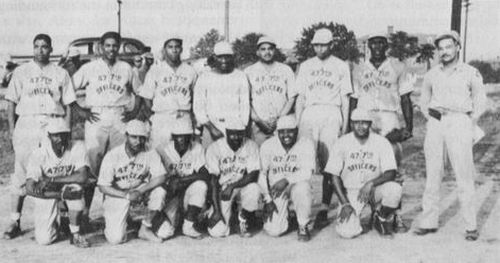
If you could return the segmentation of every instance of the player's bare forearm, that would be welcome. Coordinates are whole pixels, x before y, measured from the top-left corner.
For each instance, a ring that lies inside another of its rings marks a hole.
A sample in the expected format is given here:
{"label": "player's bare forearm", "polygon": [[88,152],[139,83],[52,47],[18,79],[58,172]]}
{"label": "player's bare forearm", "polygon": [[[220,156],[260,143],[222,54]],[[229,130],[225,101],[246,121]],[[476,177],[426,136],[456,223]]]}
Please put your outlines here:
{"label": "player's bare forearm", "polygon": [[301,117],[301,116],[305,106],[305,97],[302,95],[298,95],[296,101],[295,110],[296,118],[299,122]]}
{"label": "player's bare forearm", "polygon": [[349,121],[350,105],[350,96],[348,95],[344,95],[342,96],[341,97],[341,110],[343,122],[342,123],[342,134],[344,134],[347,132],[348,128]]}
{"label": "player's bare forearm", "polygon": [[15,115],[16,103],[9,101],[8,102],[8,111],[7,115],[9,127],[9,130],[12,136],[13,130],[14,132],[15,122]]}
{"label": "player's bare forearm", "polygon": [[220,186],[218,182],[217,177],[216,175],[211,174],[210,177],[210,185],[211,201],[215,212],[221,214],[222,214],[222,212],[220,206]]}
{"label": "player's bare forearm", "polygon": [[27,195],[42,199],[56,199],[60,198],[61,192],[59,191],[45,191],[41,189],[37,189],[37,185],[36,187],[37,182],[32,179],[28,179],[26,182],[26,191]]}
{"label": "player's bare forearm", "polygon": [[411,100],[410,93],[402,96],[401,97],[401,105],[402,111],[406,126],[406,129],[411,133],[413,129],[413,105]]}
{"label": "player's bare forearm", "polygon": [[348,198],[345,194],[343,190],[343,183],[341,179],[338,175],[332,175],[332,182],[334,189],[334,190],[338,197],[341,204],[344,204],[349,203],[349,199]]}
{"label": "player's bare forearm", "polygon": [[259,171],[257,170],[253,171],[250,171],[252,172],[246,174],[239,180],[235,182],[230,185],[233,188],[241,188],[251,183],[257,182],[259,174]]}
{"label": "player's bare forearm", "polygon": [[70,105],[66,105],[65,108],[65,116],[64,118],[66,122],[68,125],[68,127],[71,127],[71,115],[72,117],[71,110],[72,112],[71,107]]}
{"label": "player's bare forearm", "polygon": [[88,174],[89,168],[86,166],[84,166],[72,173],[71,175],[67,176],[53,177],[52,181],[50,182],[55,183],[67,184],[69,183],[84,184],[88,182]]}
{"label": "player's bare forearm", "polygon": [[128,192],[123,190],[117,189],[111,186],[107,186],[99,185],[98,186],[100,190],[104,195],[108,195],[113,197],[122,198],[126,198],[127,193]]}
{"label": "player's bare forearm", "polygon": [[352,131],[351,130],[351,115],[354,110],[355,109],[357,108],[358,100],[357,98],[350,97],[349,102],[349,107],[348,120],[346,130],[348,132]]}
{"label": "player's bare forearm", "polygon": [[394,181],[397,173],[396,170],[390,170],[386,171],[379,176],[369,181],[370,182],[372,182],[374,187],[378,186],[390,181]]}
{"label": "player's bare forearm", "polygon": [[138,191],[142,194],[144,194],[150,191],[164,183],[166,179],[166,177],[165,175],[161,175],[161,176],[154,177],[147,183],[139,186],[139,187],[135,189],[133,189]]}
{"label": "player's bare forearm", "polygon": [[285,116],[290,113],[291,110],[296,101],[297,97],[298,96],[293,96],[295,97],[290,98],[286,103],[281,111],[279,116]]}

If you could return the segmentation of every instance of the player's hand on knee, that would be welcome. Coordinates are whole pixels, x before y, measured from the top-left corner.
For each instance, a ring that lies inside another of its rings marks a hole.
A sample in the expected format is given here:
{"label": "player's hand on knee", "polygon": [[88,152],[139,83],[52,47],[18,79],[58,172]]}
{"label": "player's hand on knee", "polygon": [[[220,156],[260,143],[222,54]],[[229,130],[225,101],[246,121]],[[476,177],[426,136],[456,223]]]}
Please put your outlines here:
{"label": "player's hand on knee", "polygon": [[234,189],[231,185],[228,185],[225,189],[221,191],[221,200],[224,201],[229,201],[231,199],[232,193]]}
{"label": "player's hand on knee", "polygon": [[98,113],[93,112],[89,109],[83,109],[80,112],[81,117],[87,121],[89,121],[91,123],[96,122],[100,120],[99,115]]}
{"label": "player's hand on knee", "polygon": [[404,129],[401,129],[402,136],[402,140],[404,141],[409,139],[413,136],[412,133],[413,132],[411,132],[406,128],[402,128]]}
{"label": "player's hand on knee", "polygon": [[266,222],[267,220],[272,221],[273,216],[275,212],[278,213],[278,210],[275,203],[272,201],[271,201],[264,204],[263,213],[263,221]]}
{"label": "player's hand on knee", "polygon": [[284,178],[274,184],[271,188],[271,196],[274,198],[280,197],[284,192],[288,186],[289,184],[288,180]]}
{"label": "player's hand on knee", "polygon": [[371,198],[372,198],[374,188],[373,184],[374,183],[370,181],[366,183],[365,183],[359,192],[358,199],[361,203],[369,203]]}
{"label": "player's hand on knee", "polygon": [[346,204],[342,206],[339,216],[339,223],[342,223],[349,220],[352,215],[355,215],[355,211],[353,207],[349,204]]}
{"label": "player's hand on knee", "polygon": [[143,196],[139,191],[135,190],[132,190],[128,192],[126,196],[126,199],[132,202],[140,202]]}
{"label": "player's hand on knee", "polygon": [[76,185],[68,184],[63,187],[61,191],[61,200],[77,200],[82,198],[83,196],[83,188],[78,185]]}

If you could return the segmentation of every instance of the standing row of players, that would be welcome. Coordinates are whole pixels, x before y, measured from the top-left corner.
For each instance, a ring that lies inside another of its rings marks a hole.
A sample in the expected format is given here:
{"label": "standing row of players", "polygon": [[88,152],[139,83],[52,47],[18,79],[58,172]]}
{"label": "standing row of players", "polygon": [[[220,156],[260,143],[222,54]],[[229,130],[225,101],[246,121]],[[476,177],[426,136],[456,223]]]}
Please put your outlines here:
{"label": "standing row of players", "polygon": [[[170,37],[164,43],[165,61],[151,67],[142,86],[127,63],[116,59],[121,37],[117,33],[109,32],[102,35],[103,57],[85,65],[70,78],[66,72],[48,61],[52,46],[50,37],[42,34],[34,38],[35,60],[15,70],[6,98],[10,102],[9,123],[14,127],[15,114],[19,116],[12,134],[16,161],[13,185],[11,224],[5,234],[8,239],[20,234],[20,215],[25,194],[52,201],[39,206],[47,216],[35,236],[40,243],[51,243],[55,237],[56,199],[82,201],[67,207],[81,212],[70,214],[71,241],[80,246],[88,246],[88,242],[79,234],[79,223],[88,219],[88,213],[93,194],[93,187],[61,187],[54,190],[52,186],[83,182],[86,173],[96,177],[100,190],[105,194],[104,215],[106,222],[105,235],[111,243],[123,242],[129,205],[147,195],[149,212],[143,222],[139,236],[157,241],[172,235],[176,224],[174,215],[181,201],[168,208],[173,197],[184,196],[185,221],[182,228],[186,235],[198,237],[200,233],[192,227],[205,202],[201,196],[208,195],[210,200],[209,233],[214,236],[228,236],[231,202],[238,194],[242,208],[238,216],[241,234],[247,236],[248,221],[253,219],[260,195],[264,193],[265,230],[277,236],[287,229],[287,196],[291,197],[297,212],[299,240],[309,240],[311,197],[309,179],[315,169],[323,175],[323,203],[316,221],[326,221],[328,208],[334,188],[342,204],[337,231],[344,236],[355,236],[360,233],[359,220],[360,209],[367,203],[382,203],[374,212],[375,226],[382,234],[391,234],[393,225],[398,223],[395,211],[400,204],[401,188],[395,181],[401,156],[400,143],[412,135],[412,85],[403,85],[405,71],[402,63],[386,57],[387,38],[380,34],[369,38],[370,60],[355,67],[351,75],[348,64],[330,54],[334,38],[328,29],[318,29],[312,41],[316,56],[301,64],[296,77],[286,65],[274,61],[275,41],[266,37],[259,39],[257,54],[261,60],[243,72],[235,68],[233,50],[227,42],[218,43],[214,49],[216,58],[215,69],[198,76],[190,66],[181,61],[182,38]],[[429,93],[431,100],[422,105],[447,117],[449,111],[478,117],[481,112],[481,77],[463,64],[458,64],[468,73],[465,85],[472,86],[472,95],[461,92],[451,100],[444,94]],[[69,151],[68,138],[70,110],[74,110],[86,120],[84,150]],[[459,49],[459,39],[448,33],[437,37],[436,46],[443,50],[439,43],[452,44],[455,51]],[[196,166],[188,151],[204,152],[206,147],[206,165]],[[74,89],[86,89],[86,110],[75,102]],[[201,131],[201,141],[204,147],[197,146],[189,135],[195,133],[193,122]],[[143,122],[129,119],[151,119],[150,152],[144,147],[150,132]],[[443,80],[436,77],[423,85],[433,91]],[[460,158],[462,166],[472,163],[472,159],[450,154],[451,158]],[[401,129],[397,113],[401,108],[406,126]],[[442,61],[443,66],[456,60],[456,52]],[[466,230],[477,238],[476,228],[468,223]],[[159,210],[167,210],[167,216],[158,221]],[[252,140],[244,138],[250,122]],[[436,230],[433,226],[419,229],[426,233]],[[337,141],[339,136],[348,132],[352,126],[355,130]],[[34,150],[42,158],[29,157]],[[78,155],[85,152],[84,162]],[[370,129],[381,135],[370,135]],[[51,140],[44,140],[47,131]]]}

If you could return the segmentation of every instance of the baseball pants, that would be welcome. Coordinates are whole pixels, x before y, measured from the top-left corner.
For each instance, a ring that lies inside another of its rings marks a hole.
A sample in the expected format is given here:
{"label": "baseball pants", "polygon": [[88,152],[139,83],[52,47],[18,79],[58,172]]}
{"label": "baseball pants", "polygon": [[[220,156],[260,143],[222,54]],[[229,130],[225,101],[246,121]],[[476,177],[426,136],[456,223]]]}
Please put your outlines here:
{"label": "baseball pants", "polygon": [[[207,148],[210,144],[214,142],[214,140],[211,135],[209,131],[209,130],[204,127],[203,130],[201,138],[201,142],[204,149],[208,149]],[[224,135],[225,137],[226,129],[226,119],[224,118],[211,118],[210,120],[214,126],[220,130]]]}
{"label": "baseball pants", "polygon": [[309,181],[301,181],[289,186],[286,193],[284,193],[279,197],[273,200],[276,206],[278,211],[274,212],[272,220],[269,220],[265,222],[263,227],[267,234],[274,236],[279,236],[288,230],[288,209],[290,200],[293,204],[293,208],[296,212],[298,224],[301,226],[305,226],[310,221],[312,202],[312,198],[311,187]]}
{"label": "baseball pants", "polygon": [[40,147],[41,143],[48,143],[47,135],[45,131],[48,122],[51,118],[55,118],[54,116],[46,115],[21,115],[19,118],[14,129],[12,141],[15,155],[14,172],[11,178],[11,192],[20,196],[26,195],[24,186],[26,181],[26,171],[30,155],[36,148]]}
{"label": "baseball pants", "polygon": [[[252,212],[257,210],[259,205],[258,203],[260,198],[261,193],[259,185],[256,183],[251,183],[243,187],[234,189],[230,200],[226,201],[221,201],[220,207],[222,212],[222,215],[226,223],[220,221],[213,227],[208,229],[210,236],[215,237],[227,237],[230,233],[230,226],[228,225],[232,212],[231,210],[233,202],[238,198],[241,203],[241,208],[247,211]],[[210,215],[214,212],[212,207]]]}
{"label": "baseball pants", "polygon": [[[118,244],[126,241],[126,236],[127,218],[129,213],[130,201],[126,199],[109,196],[105,196],[103,205],[105,224],[104,234],[109,243],[114,244]],[[163,207],[166,194],[165,190],[161,187],[157,187],[149,193],[149,200],[147,206],[150,211],[161,211]]]}
{"label": "baseball pants", "polygon": [[251,136],[252,140],[256,142],[259,147],[268,139],[272,137],[275,134],[266,134],[260,130],[260,128],[253,122],[252,121],[251,132]]}
{"label": "baseball pants", "polygon": [[325,167],[329,157],[329,153],[338,137],[341,135],[342,117],[341,112],[339,107],[331,105],[313,105],[306,108],[300,117],[299,130],[299,137],[308,137],[312,139],[316,146],[317,162],[319,166],[319,171],[323,171],[324,167]]}
{"label": "baseball pants", "polygon": [[[57,233],[56,221],[58,214],[58,199],[48,199],[34,198],[35,207],[34,208],[34,217],[35,239],[39,245],[49,245],[57,239]],[[69,211],[82,211],[84,207],[84,201],[82,197],[81,199],[77,200],[66,200],[65,202],[67,206]]]}
{"label": "baseball pants", "polygon": [[[371,110],[370,113],[372,117],[373,121],[371,126],[371,130],[376,133],[384,137],[390,132],[394,129],[400,129],[401,127],[399,119],[397,112],[393,111],[375,111]],[[398,167],[402,160],[402,147],[401,143],[391,143],[394,152]]]}
{"label": "baseball pants", "polygon": [[181,200],[183,198],[182,202],[184,211],[186,211],[189,205],[194,206],[201,208],[204,206],[206,199],[208,187],[205,181],[199,180],[192,183],[187,187],[185,192],[183,196],[177,196],[167,202],[164,210],[169,220],[164,222],[161,227],[158,231],[157,235],[162,239],[166,239],[173,236],[176,228],[178,225],[178,212]]}
{"label": "baseball pants", "polygon": [[426,126],[427,130],[424,145],[424,149],[426,164],[427,179],[422,202],[423,210],[420,220],[420,228],[438,228],[439,213],[440,187],[444,170],[443,157],[445,148],[449,157],[451,165],[455,173],[458,190],[458,196],[460,203],[461,214],[464,219],[466,230],[475,230],[477,226],[476,219],[476,211],[474,203],[474,196],[475,190],[474,185],[475,169],[473,161],[473,123],[468,115],[460,113],[449,113],[442,116],[440,121],[431,117],[429,119]]}
{"label": "baseball pants", "polygon": [[89,161],[91,171],[95,177],[98,177],[100,166],[105,154],[111,149],[125,142],[125,124],[121,119],[124,111],[124,107],[92,107],[92,112],[100,114],[99,115],[100,120],[92,123],[87,120],[85,124],[85,140]]}
{"label": "baseball pants", "polygon": [[[351,189],[346,189],[349,202],[354,209],[356,214],[351,216],[349,220],[341,224],[337,223],[336,227],[336,231],[342,236],[347,238],[351,238],[361,233],[360,216],[362,211],[367,204],[368,203],[361,203],[358,199],[360,188],[349,188]],[[391,208],[398,208],[402,195],[402,189],[401,185],[395,182],[390,181],[376,187],[374,193],[374,198],[375,204],[380,204],[383,206]],[[338,216],[342,210],[338,209]],[[352,224],[356,221],[355,225]]]}
{"label": "baseball pants", "polygon": [[191,119],[190,114],[186,111],[166,111],[162,112],[157,112],[150,118],[151,122],[151,137],[150,142],[152,147],[155,148],[161,145],[165,145],[171,140],[171,136],[173,125],[175,125],[176,120],[182,118],[187,118]]}

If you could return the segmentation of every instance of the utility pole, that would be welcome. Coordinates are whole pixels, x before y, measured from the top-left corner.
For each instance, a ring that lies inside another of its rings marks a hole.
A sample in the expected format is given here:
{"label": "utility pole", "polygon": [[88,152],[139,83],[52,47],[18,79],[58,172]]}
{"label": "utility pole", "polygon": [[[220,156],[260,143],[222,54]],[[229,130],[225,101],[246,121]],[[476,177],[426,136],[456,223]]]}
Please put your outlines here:
{"label": "utility pole", "polygon": [[462,9],[461,11],[462,5],[462,0],[453,0],[452,3],[451,22],[451,30],[453,30],[459,33],[460,35],[461,29],[461,15]]}
{"label": "utility pole", "polygon": [[224,29],[224,36],[226,41],[229,42],[229,0],[225,0],[225,12]]}
{"label": "utility pole", "polygon": [[117,14],[118,18],[118,32],[121,36],[121,8],[122,0],[117,0],[118,6],[118,10]]}
{"label": "utility pole", "polygon": [[469,6],[471,5],[470,0],[464,0],[465,14],[464,34],[463,41],[463,62],[466,62],[466,48],[467,36],[468,20],[468,16]]}

